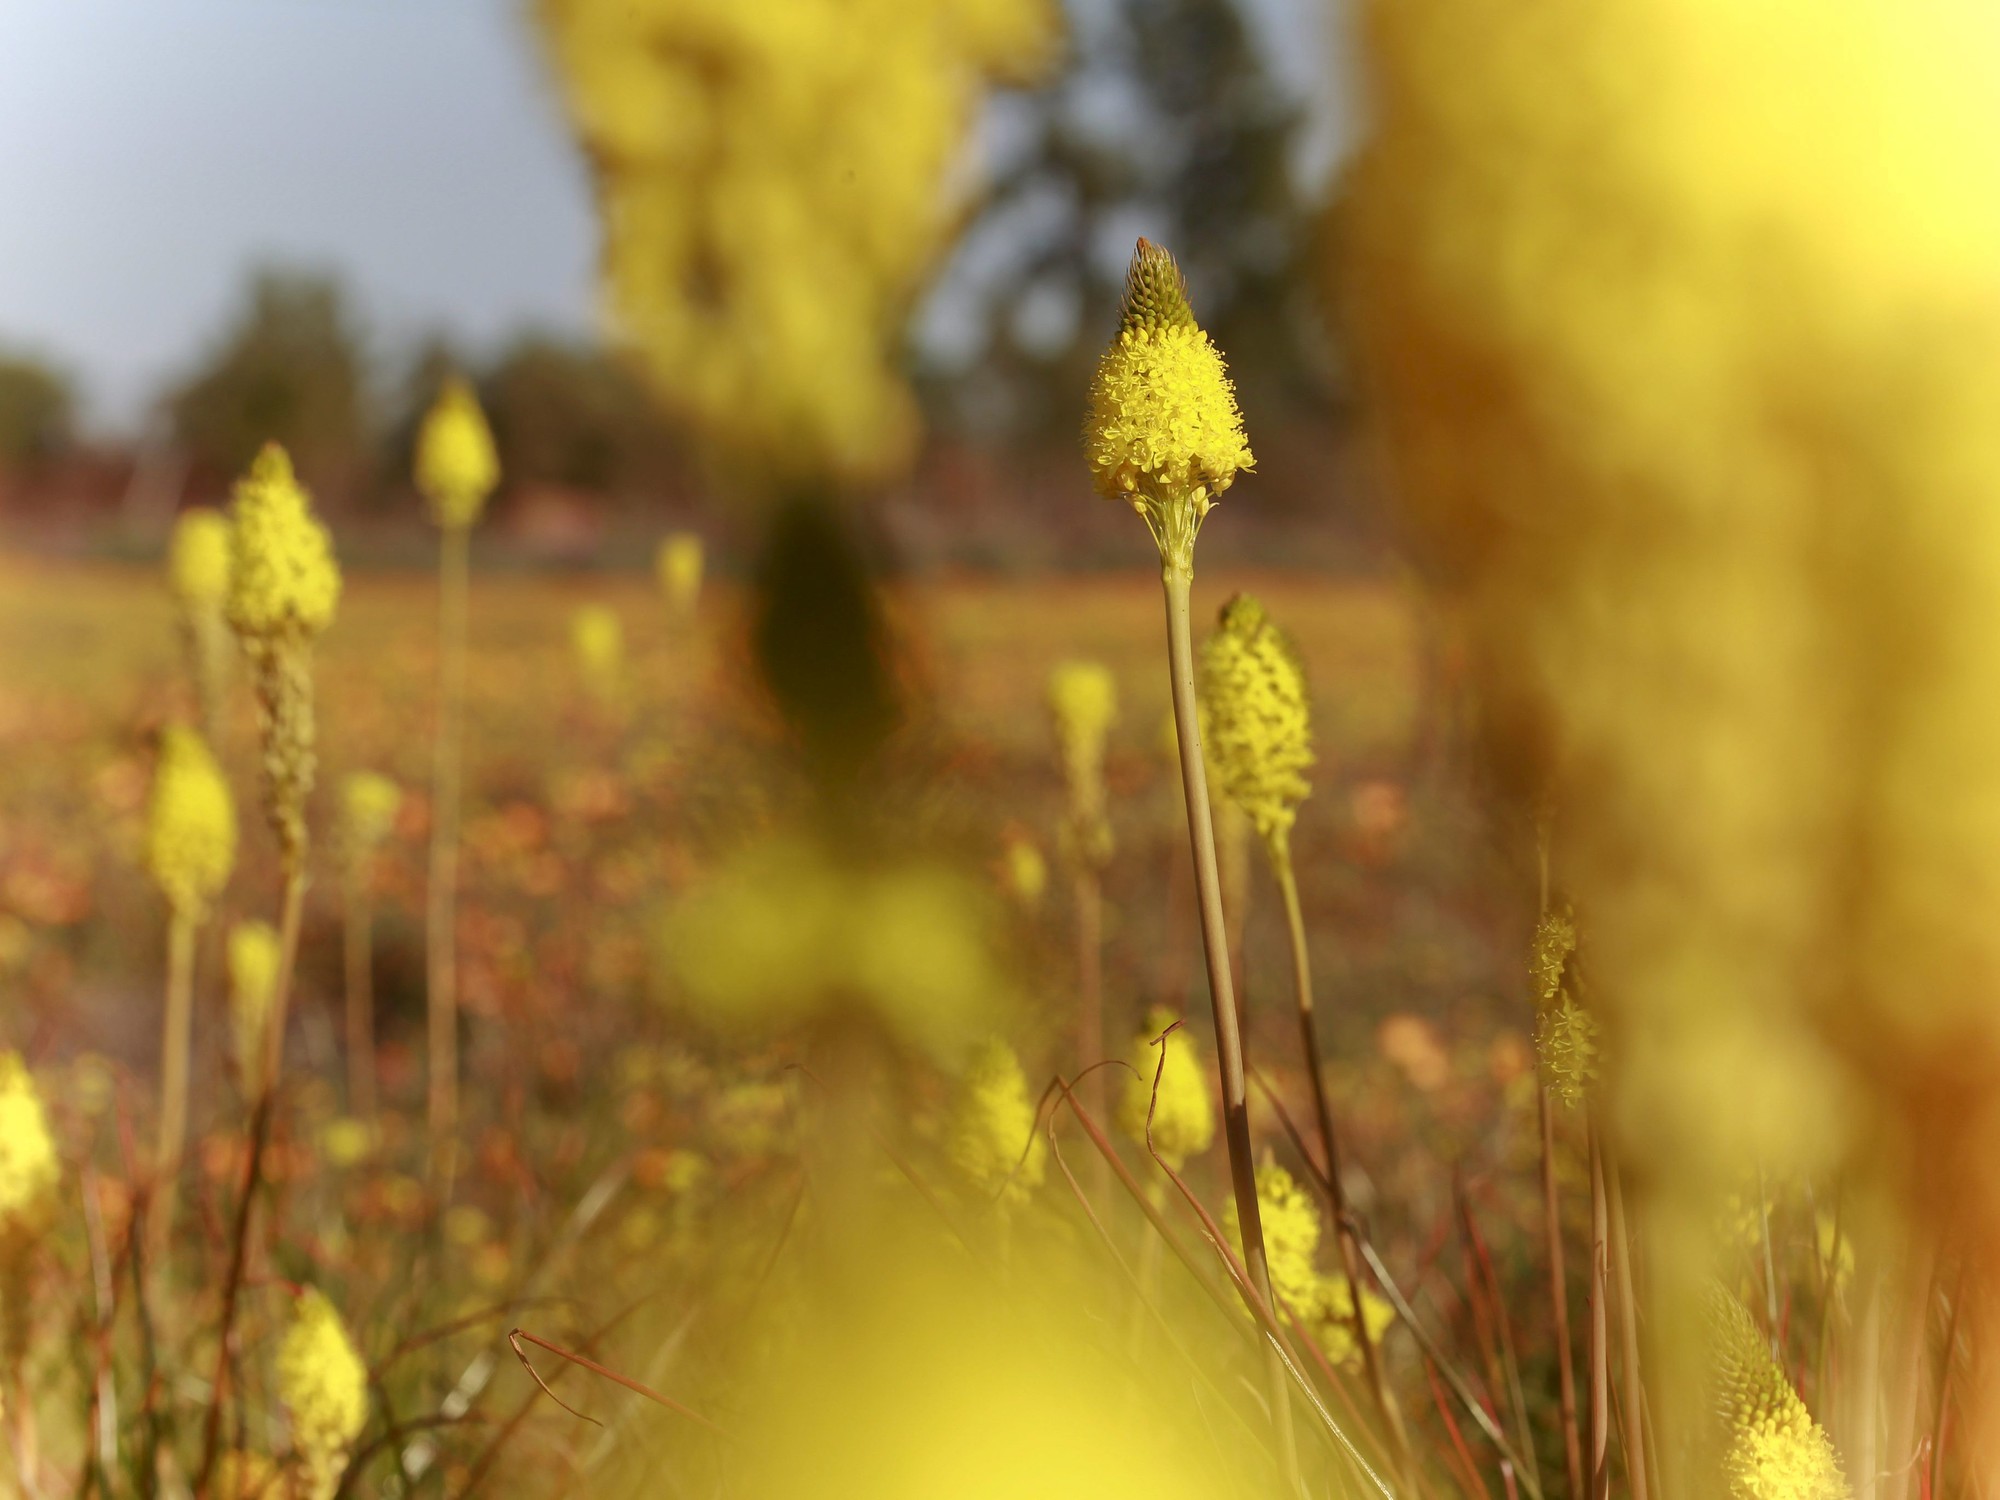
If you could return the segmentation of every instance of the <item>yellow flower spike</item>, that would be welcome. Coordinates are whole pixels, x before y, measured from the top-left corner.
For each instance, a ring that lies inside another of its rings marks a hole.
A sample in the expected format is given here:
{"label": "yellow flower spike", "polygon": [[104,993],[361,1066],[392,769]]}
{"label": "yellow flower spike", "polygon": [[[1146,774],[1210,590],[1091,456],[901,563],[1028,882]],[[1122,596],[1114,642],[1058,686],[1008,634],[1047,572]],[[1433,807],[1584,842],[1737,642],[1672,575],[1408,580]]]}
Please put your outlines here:
{"label": "yellow flower spike", "polygon": [[660,586],[671,612],[678,618],[687,619],[695,613],[704,580],[705,552],[703,540],[698,534],[677,531],[661,539],[656,557],[656,570]]}
{"label": "yellow flower spike", "polygon": [[194,507],[182,512],[175,523],[168,549],[168,574],[170,587],[177,601],[185,608],[220,611],[229,595],[231,572],[231,527],[225,515],[209,507]]}
{"label": "yellow flower spike", "polygon": [[1554,1001],[1561,989],[1566,965],[1579,944],[1574,914],[1568,906],[1551,909],[1539,919],[1531,945],[1529,971],[1535,1003],[1539,1009]]}
{"label": "yellow flower spike", "polygon": [[0,1051],[0,1245],[27,1240],[43,1230],[52,1211],[61,1169],[39,1092],[19,1053]]}
{"label": "yellow flower spike", "polygon": [[1600,1047],[1598,1022],[1567,990],[1563,990],[1555,1004],[1545,1007],[1537,1021],[1536,1040],[1544,1084],[1564,1104],[1572,1107],[1582,1102],[1598,1076]]}
{"label": "yellow flower spike", "polygon": [[[1320,1276],[1314,1264],[1322,1232],[1319,1208],[1286,1169],[1268,1162],[1256,1171],[1257,1196],[1273,1290],[1304,1318],[1319,1305]],[[1233,1200],[1226,1209],[1225,1224],[1233,1245],[1241,1252],[1241,1237],[1236,1207]]]}
{"label": "yellow flower spike", "polygon": [[1011,1206],[1025,1202],[1045,1173],[1046,1144],[1036,1127],[1035,1104],[1015,1052],[1005,1041],[993,1037],[975,1047],[957,1091],[946,1140],[948,1156],[976,1189],[985,1194],[999,1193],[1002,1205]]}
{"label": "yellow flower spike", "polygon": [[211,903],[229,879],[236,853],[237,823],[229,786],[204,740],[191,729],[173,725],[163,732],[148,813],[144,857],[149,872],[177,917],[196,924],[206,919]]}
{"label": "yellow flower spike", "polygon": [[228,932],[226,958],[229,977],[232,1040],[238,1065],[246,1081],[254,1081],[260,1066],[281,959],[281,943],[278,931],[265,921],[248,921],[233,925]]}
{"label": "yellow flower spike", "polygon": [[341,838],[343,850],[350,861],[365,860],[377,848],[393,827],[402,803],[402,790],[394,780],[375,772],[357,771],[343,778],[340,788]]}
{"label": "yellow flower spike", "polygon": [[1302,666],[1294,646],[1253,597],[1238,594],[1222,607],[1217,630],[1204,645],[1200,666],[1201,698],[1207,715],[1205,739],[1213,774],[1267,842],[1286,839],[1295,819],[1297,804],[1311,792],[1304,772],[1314,764],[1309,705]]}
{"label": "yellow flower spike", "polygon": [[303,1463],[309,1500],[328,1500],[337,1487],[348,1452],[365,1423],[368,1411],[367,1372],[335,1309],[321,1291],[308,1287],[295,1299],[291,1322],[278,1350],[276,1370],[277,1392],[290,1417],[292,1442]]}
{"label": "yellow flower spike", "polygon": [[322,632],[333,618],[341,590],[341,578],[326,529],[313,513],[309,495],[296,479],[288,454],[273,442],[260,452],[247,475],[235,486],[231,516],[231,566],[227,618],[240,637],[269,639],[297,635],[308,639]]}
{"label": "yellow flower spike", "polygon": [[1108,498],[1128,500],[1148,523],[1169,574],[1192,576],[1194,542],[1206,513],[1239,473],[1254,464],[1223,358],[1193,317],[1179,269],[1166,251],[1141,238],[1128,273],[1120,329],[1100,360],[1091,385],[1084,444],[1096,489]]}
{"label": "yellow flower spike", "polygon": [[468,528],[477,521],[501,474],[491,431],[473,388],[460,377],[447,379],[424,419],[418,437],[415,459],[415,482],[430,505],[432,517],[443,528]]}
{"label": "yellow flower spike", "polygon": [[[1148,1108],[1152,1109],[1151,1141],[1162,1157],[1177,1170],[1188,1158],[1206,1152],[1215,1135],[1216,1116],[1209,1071],[1187,1026],[1179,1027],[1161,1043],[1156,1040],[1176,1018],[1165,1006],[1149,1011],[1139,1037],[1135,1038],[1129,1059],[1134,1072],[1127,1077],[1115,1121],[1126,1136],[1142,1146],[1146,1139]],[[1157,1100],[1153,1092],[1156,1070],[1159,1078]],[[1165,1049],[1165,1064],[1161,1067],[1161,1050]]]}
{"label": "yellow flower spike", "polygon": [[1771,1357],[1769,1344],[1739,1301],[1720,1286],[1710,1284],[1708,1298],[1716,1408],[1725,1426],[1722,1462],[1731,1500],[1847,1500],[1851,1493],[1828,1436],[1813,1419],[1784,1372]]}
{"label": "yellow flower spike", "polygon": [[1116,682],[1110,670],[1097,662],[1076,660],[1059,663],[1049,675],[1047,698],[1063,762],[1070,799],[1069,815],[1064,835],[1066,855],[1095,867],[1107,862],[1111,852],[1111,830],[1106,819],[1103,768],[1106,739],[1117,712]]}

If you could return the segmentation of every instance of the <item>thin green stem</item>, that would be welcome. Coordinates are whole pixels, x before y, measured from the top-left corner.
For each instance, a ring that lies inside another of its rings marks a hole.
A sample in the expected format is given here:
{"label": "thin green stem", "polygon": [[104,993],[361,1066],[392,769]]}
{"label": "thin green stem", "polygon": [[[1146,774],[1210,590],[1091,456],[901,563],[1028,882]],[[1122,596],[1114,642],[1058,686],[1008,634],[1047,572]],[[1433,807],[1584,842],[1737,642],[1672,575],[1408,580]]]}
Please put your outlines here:
{"label": "thin green stem", "polygon": [[1370,1336],[1364,1311],[1360,1259],[1349,1222],[1338,1148],[1317,1038],[1309,947],[1287,831],[1280,829],[1267,840],[1267,848],[1282,900],[1289,934],[1302,1059],[1309,1079],[1326,1178],[1333,1201],[1336,1237],[1348,1286],[1349,1326],[1362,1356],[1365,1373],[1378,1414],[1390,1436],[1404,1483],[1408,1483],[1413,1466],[1405,1423],[1386,1382],[1375,1340]]}
{"label": "thin green stem", "polygon": [[1590,1500],[1606,1500],[1610,1487],[1609,1439],[1610,1435],[1608,1297],[1608,1203],[1597,1127],[1593,1121],[1590,1127],[1589,1156],[1591,1179],[1591,1266],[1589,1284]]}
{"label": "thin green stem", "polygon": [[1541,1144],[1541,1180],[1545,1236],[1548,1244],[1551,1304],[1559,1379],[1559,1406],[1570,1495],[1583,1500],[1585,1487],[1567,1292],[1564,1247],[1556,1172],[1554,1122],[1550,1090],[1542,1084],[1538,1086]]}
{"label": "thin green stem", "polygon": [[344,963],[348,1089],[348,1109],[353,1116],[372,1124],[377,1115],[372,976],[372,913],[365,868],[350,869],[344,897]]}
{"label": "thin green stem", "polygon": [[[1163,569],[1172,699],[1223,1097],[1225,1136],[1248,1281],[1265,1305],[1274,1305],[1256,1189],[1242,1049],[1230,967],[1196,698],[1190,610],[1191,573],[1170,565]],[[1297,1479],[1296,1454],[1291,1441],[1289,1396],[1281,1366],[1273,1355],[1270,1372],[1273,1418],[1288,1476]]]}
{"label": "thin green stem", "polygon": [[1106,1112],[1105,1083],[1102,1070],[1090,1071],[1106,1056],[1102,998],[1102,892],[1099,874],[1086,860],[1078,860],[1074,880],[1079,991],[1076,1069],[1086,1104],[1099,1115]]}
{"label": "thin green stem", "polygon": [[458,1121],[458,1082],[455,930],[466,651],[468,576],[468,534],[465,527],[445,526],[440,533],[440,684],[432,801],[432,821],[427,910],[428,1116],[433,1174],[448,1198]]}
{"label": "thin green stem", "polygon": [[197,927],[191,918],[177,911],[172,914],[168,934],[167,969],[161,1056],[161,1105],[155,1169],[158,1184],[154,1217],[155,1246],[163,1246],[169,1238],[180,1169],[185,1146],[187,1119],[193,973]]}
{"label": "thin green stem", "polygon": [[1618,1305],[1621,1371],[1625,1411],[1626,1465],[1632,1500],[1649,1500],[1644,1390],[1638,1333],[1630,1232],[1624,1204],[1620,1174],[1614,1161],[1604,1167],[1607,1189],[1613,1291]]}

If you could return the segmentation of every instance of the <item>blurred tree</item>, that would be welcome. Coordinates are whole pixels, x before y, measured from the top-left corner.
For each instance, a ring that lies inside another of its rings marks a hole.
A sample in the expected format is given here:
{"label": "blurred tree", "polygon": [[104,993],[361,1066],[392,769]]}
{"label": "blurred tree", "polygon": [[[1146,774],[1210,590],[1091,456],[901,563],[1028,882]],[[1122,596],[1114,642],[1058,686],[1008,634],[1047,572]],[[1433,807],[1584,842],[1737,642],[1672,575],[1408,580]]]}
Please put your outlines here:
{"label": "blurred tree", "polygon": [[17,468],[45,459],[67,446],[71,440],[75,395],[65,375],[30,355],[0,353],[0,467]]}
{"label": "blurred tree", "polygon": [[338,283],[325,275],[266,267],[255,272],[235,317],[194,373],[168,395],[166,403],[176,437],[201,472],[212,478],[240,474],[266,440],[280,441],[289,450],[301,475],[325,496],[350,493],[366,466],[368,424],[361,343]]}
{"label": "blurred tree", "polygon": [[1231,367],[1250,404],[1326,400],[1327,388],[1318,320],[1305,305],[1316,207],[1294,178],[1293,147],[1305,120],[1303,105],[1274,78],[1236,0],[1071,0],[1070,67],[1051,87],[1010,97],[992,122],[995,184],[928,308],[956,348],[928,362],[927,394],[945,425],[1019,431],[1068,431],[1114,311],[1135,234],[1145,233],[1170,247],[1186,272],[1201,319],[1231,356]]}

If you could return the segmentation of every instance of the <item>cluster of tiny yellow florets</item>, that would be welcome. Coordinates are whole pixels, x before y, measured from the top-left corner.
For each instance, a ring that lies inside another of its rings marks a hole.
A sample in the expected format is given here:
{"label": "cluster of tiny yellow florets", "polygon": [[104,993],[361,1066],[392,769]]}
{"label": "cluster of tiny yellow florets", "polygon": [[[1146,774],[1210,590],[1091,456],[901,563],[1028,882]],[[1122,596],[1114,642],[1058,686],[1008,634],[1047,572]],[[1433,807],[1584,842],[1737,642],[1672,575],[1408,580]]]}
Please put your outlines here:
{"label": "cluster of tiny yellow florets", "polygon": [[1568,906],[1552,908],[1540,918],[1530,949],[1529,975],[1537,1010],[1536,1039],[1544,1086],[1566,1105],[1581,1103],[1598,1074],[1600,1046],[1598,1021],[1579,1000],[1570,979],[1570,962],[1579,941],[1574,917]]}
{"label": "cluster of tiny yellow florets", "polygon": [[0,1245],[34,1235],[47,1221],[59,1177],[59,1162],[39,1093],[18,1052],[0,1052]]}
{"label": "cluster of tiny yellow florets", "polygon": [[1129,270],[1120,329],[1098,364],[1091,386],[1084,448],[1099,493],[1131,502],[1147,520],[1169,566],[1191,570],[1194,536],[1211,503],[1254,463],[1222,356],[1193,318],[1179,270],[1165,251],[1141,239]]}
{"label": "cluster of tiny yellow florets", "polygon": [[1768,1343],[1739,1301],[1717,1285],[1708,1292],[1717,1411],[1724,1426],[1723,1468],[1732,1500],[1847,1500],[1850,1492],[1829,1438],[1814,1420],[1770,1352]]}
{"label": "cluster of tiny yellow florets", "polygon": [[1024,1202],[1031,1189],[1043,1180],[1046,1146],[1035,1126],[1035,1105],[1017,1057],[1007,1043],[995,1037],[976,1046],[959,1084],[945,1143],[951,1160],[981,1192],[999,1193],[1004,1203]]}
{"label": "cluster of tiny yellow florets", "polygon": [[313,513],[309,497],[297,480],[285,450],[275,443],[266,445],[234,492],[231,520],[231,560],[227,614],[231,626],[244,638],[273,638],[291,635],[315,637],[331,622],[341,592],[341,579],[327,531]]}
{"label": "cluster of tiny yellow florets", "polygon": [[603,271],[609,303],[665,400],[692,425],[713,455],[760,477],[879,479],[913,452],[917,410],[892,354],[911,298],[958,217],[950,180],[988,82],[1024,79],[1052,54],[1059,8],[1045,0],[574,0],[538,0],[536,8],[592,165],[604,234]]}
{"label": "cluster of tiny yellow florets", "polygon": [[278,1392],[290,1418],[292,1441],[305,1470],[306,1494],[313,1500],[328,1500],[338,1485],[349,1449],[365,1424],[368,1407],[366,1370],[331,1302],[317,1289],[307,1288],[295,1299],[292,1320],[279,1348],[276,1371]]}
{"label": "cluster of tiny yellow florets", "polygon": [[1562,988],[1569,959],[1576,949],[1578,941],[1574,915],[1567,906],[1552,908],[1539,919],[1531,944],[1529,973],[1536,1005],[1542,1007],[1554,1001]]}
{"label": "cluster of tiny yellow florets", "polygon": [[221,610],[229,592],[231,573],[231,531],[227,519],[218,511],[205,507],[195,507],[182,512],[175,525],[169,545],[168,568],[170,588],[183,608]]}
{"label": "cluster of tiny yellow florets", "polygon": [[358,771],[347,775],[340,784],[341,840],[342,850],[351,865],[364,861],[372,854],[394,825],[402,800],[402,790],[393,780],[376,772]]}
{"label": "cluster of tiny yellow florets", "polygon": [[1166,1007],[1155,1007],[1148,1015],[1141,1033],[1134,1041],[1129,1059],[1132,1066],[1117,1108],[1117,1125],[1131,1140],[1144,1144],[1151,1110],[1151,1144],[1168,1163],[1178,1169],[1186,1159],[1206,1151],[1215,1136],[1215,1109],[1207,1070],[1188,1028],[1181,1027],[1159,1040],[1176,1018]]}
{"label": "cluster of tiny yellow florets", "polygon": [[477,520],[501,473],[491,431],[473,389],[462,379],[454,377],[446,381],[424,419],[418,437],[415,460],[415,478],[418,489],[429,502],[434,521],[445,528],[467,528]]}
{"label": "cluster of tiny yellow florets", "polygon": [[192,730],[174,725],[163,732],[148,812],[145,847],[146,866],[177,918],[197,924],[206,918],[211,902],[227,882],[235,857],[237,834],[235,811],[228,784],[206,743]]}
{"label": "cluster of tiny yellow florets", "polygon": [[1075,660],[1058,663],[1049,676],[1047,699],[1064,768],[1069,801],[1063,836],[1064,852],[1072,859],[1091,866],[1100,866],[1111,857],[1112,836],[1105,810],[1103,771],[1106,740],[1117,711],[1116,683],[1109,669],[1094,661]]}
{"label": "cluster of tiny yellow florets", "polygon": [[[1311,1196],[1284,1168],[1268,1162],[1256,1172],[1257,1193],[1271,1283],[1275,1294],[1312,1332],[1325,1354],[1338,1362],[1357,1357],[1360,1351],[1353,1335],[1354,1296],[1351,1282],[1342,1274],[1323,1275],[1315,1264],[1322,1236],[1321,1214]],[[1370,1341],[1378,1340],[1395,1318],[1394,1307],[1369,1288],[1361,1288],[1361,1316]],[[1226,1209],[1226,1226],[1233,1242],[1241,1249],[1240,1222],[1233,1200]]]}
{"label": "cluster of tiny yellow florets", "polygon": [[1214,770],[1228,796],[1247,814],[1258,833],[1268,841],[1284,841],[1294,821],[1297,805],[1311,790],[1304,773],[1314,762],[1309,705],[1302,667],[1292,642],[1270,619],[1257,599],[1239,594],[1223,606],[1217,629],[1205,644],[1201,662],[1201,697],[1207,712],[1205,740]]}

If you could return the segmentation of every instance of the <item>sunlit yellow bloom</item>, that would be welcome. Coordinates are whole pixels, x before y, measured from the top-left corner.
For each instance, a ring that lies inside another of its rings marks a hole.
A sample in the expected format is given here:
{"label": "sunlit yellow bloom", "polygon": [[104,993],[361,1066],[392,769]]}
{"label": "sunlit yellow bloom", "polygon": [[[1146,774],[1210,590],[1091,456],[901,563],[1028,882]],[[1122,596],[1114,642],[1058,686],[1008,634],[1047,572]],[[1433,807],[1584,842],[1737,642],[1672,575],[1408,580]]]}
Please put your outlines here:
{"label": "sunlit yellow bloom", "polygon": [[694,614],[703,585],[705,564],[705,551],[702,537],[690,532],[674,532],[661,539],[656,558],[656,570],[660,586],[672,613],[684,619]]}
{"label": "sunlit yellow bloom", "polygon": [[588,604],[575,609],[571,621],[572,644],[581,678],[590,695],[601,702],[614,702],[622,695],[624,684],[624,647],[622,626],[616,613],[604,605]]}
{"label": "sunlit yellow bloom", "polygon": [[282,446],[266,444],[247,474],[235,487],[231,516],[231,563],[227,615],[232,626],[241,636],[270,638],[295,634],[310,638],[324,630],[332,620],[342,587],[328,532],[313,513],[308,494],[294,476],[290,460]]}
{"label": "sunlit yellow bloom", "polygon": [[1712,1356],[1717,1406],[1726,1427],[1723,1465],[1731,1500],[1847,1500],[1850,1492],[1827,1434],[1813,1420],[1782,1368],[1773,1360],[1768,1342],[1739,1301],[1718,1286],[1709,1290]]}
{"label": "sunlit yellow bloom", "polygon": [[229,879],[236,852],[237,822],[228,784],[202,737],[190,729],[173,725],[163,732],[148,812],[145,857],[148,870],[178,918],[197,923],[205,919],[212,901]]}
{"label": "sunlit yellow bloom", "polygon": [[269,923],[255,920],[235,923],[229,930],[227,944],[232,1039],[237,1063],[246,1079],[255,1079],[262,1064],[266,1037],[282,955],[280,935]]}
{"label": "sunlit yellow bloom", "polygon": [[36,1084],[17,1052],[0,1052],[0,1241],[34,1235],[44,1225],[54,1206],[54,1196],[60,1175],[59,1161]]}
{"label": "sunlit yellow bloom", "polygon": [[[1322,1350],[1333,1362],[1342,1363],[1358,1358],[1361,1351],[1354,1337],[1350,1283],[1344,1275],[1334,1274],[1322,1278],[1310,1316],[1301,1310]],[[1397,1318],[1393,1305],[1369,1287],[1364,1286],[1361,1292],[1362,1319],[1370,1343],[1378,1343]]]}
{"label": "sunlit yellow bloom", "polygon": [[1178,1027],[1162,1042],[1156,1041],[1177,1017],[1163,1006],[1149,1011],[1139,1037],[1135,1038],[1129,1060],[1134,1071],[1127,1075],[1115,1116],[1120,1130],[1135,1142],[1145,1142],[1149,1107],[1151,1111],[1151,1141],[1162,1157],[1178,1169],[1187,1158],[1201,1154],[1213,1141],[1216,1120],[1210,1073],[1188,1027]]}
{"label": "sunlit yellow bloom", "polygon": [[1047,1145],[1036,1127],[1036,1108],[1019,1062],[1011,1047],[1003,1040],[991,1037],[976,1047],[959,1082],[946,1138],[946,1149],[952,1161],[976,1188],[985,1193],[1000,1193],[1004,1203],[1023,1203],[1043,1178]]}
{"label": "sunlit yellow bloom", "polygon": [[358,770],[344,777],[340,786],[342,849],[350,861],[364,859],[373,852],[393,827],[402,801],[402,789],[391,779],[378,773]]}
{"label": "sunlit yellow bloom", "polygon": [[[1314,1263],[1323,1230],[1318,1205],[1284,1168],[1268,1162],[1256,1170],[1258,1202],[1272,1286],[1276,1294],[1304,1319],[1312,1316],[1320,1306],[1321,1277]],[[1226,1209],[1225,1223],[1232,1241],[1241,1253],[1240,1223],[1233,1198]]]}
{"label": "sunlit yellow bloom", "polygon": [[277,1391],[290,1419],[292,1441],[306,1470],[307,1494],[314,1500],[328,1500],[338,1484],[348,1452],[366,1421],[368,1410],[367,1373],[335,1309],[322,1292],[308,1286],[295,1299],[291,1321],[278,1350],[276,1366]]}
{"label": "sunlit yellow bloom", "polygon": [[1027,907],[1037,906],[1047,890],[1048,865],[1040,849],[1034,841],[1024,836],[1014,836],[1006,842],[1003,855],[1003,870],[1005,885],[1010,895]]}
{"label": "sunlit yellow bloom", "polygon": [[468,527],[476,521],[500,478],[499,460],[485,415],[470,384],[455,376],[446,381],[420,426],[415,457],[416,486],[429,502],[434,520],[443,527]]}
{"label": "sunlit yellow bloom", "polygon": [[185,607],[221,610],[229,593],[231,570],[231,530],[228,520],[218,511],[207,507],[193,507],[181,512],[176,521],[169,544],[168,561],[169,582],[176,599]]}
{"label": "sunlit yellow bloom", "polygon": [[1309,703],[1301,664],[1291,640],[1272,622],[1257,599],[1238,594],[1222,607],[1217,629],[1204,644],[1200,666],[1200,690],[1207,716],[1203,736],[1212,769],[1230,798],[1245,811],[1259,834],[1268,841],[1286,839],[1296,816],[1297,805],[1311,790],[1304,773],[1314,763]]}
{"label": "sunlit yellow bloom", "polygon": [[1253,461],[1222,356],[1195,321],[1178,268],[1166,251],[1141,239],[1129,270],[1119,331],[1100,360],[1092,382],[1085,431],[1086,454],[1097,490],[1106,497],[1128,500],[1148,522],[1168,569],[1191,573],[1194,539],[1210,506]]}

